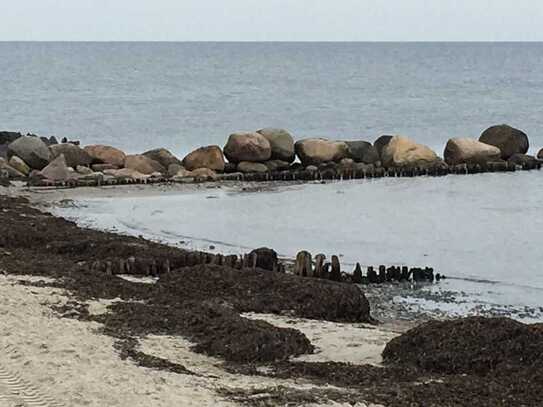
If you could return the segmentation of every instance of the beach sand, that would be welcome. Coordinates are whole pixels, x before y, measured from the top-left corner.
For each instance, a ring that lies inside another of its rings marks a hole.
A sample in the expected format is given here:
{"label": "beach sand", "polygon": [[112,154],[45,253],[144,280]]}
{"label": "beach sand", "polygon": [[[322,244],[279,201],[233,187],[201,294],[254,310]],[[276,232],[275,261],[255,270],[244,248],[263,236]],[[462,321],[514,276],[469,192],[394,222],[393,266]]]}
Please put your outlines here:
{"label": "beach sand", "polygon": [[[47,280],[41,277],[6,275],[0,274],[0,307],[2,311],[0,322],[0,405],[8,407],[23,406],[154,406],[237,406],[236,400],[228,400],[220,394],[238,389],[255,392],[255,402],[266,395],[266,389],[279,388],[310,391],[318,387],[307,382],[228,373],[223,369],[221,360],[192,352],[190,341],[177,337],[150,336],[140,340],[139,351],[180,363],[197,375],[184,375],[143,368],[128,360],[121,360],[114,348],[114,339],[100,333],[100,324],[68,318],[61,318],[50,306],[61,306],[70,300],[68,293],[61,290],[20,284],[21,280],[34,283]],[[346,361],[378,363],[383,345],[396,333],[378,328],[250,314],[246,317],[264,319],[276,325],[294,327],[307,334],[318,348],[317,355],[302,356],[302,360]],[[89,302],[89,312],[96,314],[107,312],[107,306],[117,300],[103,301]],[[323,405],[340,405],[322,401]]]}

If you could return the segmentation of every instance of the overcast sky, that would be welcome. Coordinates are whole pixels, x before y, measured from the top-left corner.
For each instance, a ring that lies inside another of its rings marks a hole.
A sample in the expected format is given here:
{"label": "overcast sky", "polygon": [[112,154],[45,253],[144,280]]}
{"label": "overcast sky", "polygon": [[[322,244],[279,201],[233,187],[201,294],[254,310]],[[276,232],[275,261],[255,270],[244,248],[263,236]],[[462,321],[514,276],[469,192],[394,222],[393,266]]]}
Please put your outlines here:
{"label": "overcast sky", "polygon": [[0,40],[136,40],[181,41],[213,40],[222,41],[440,41],[526,41],[543,40],[543,0],[0,0]]}

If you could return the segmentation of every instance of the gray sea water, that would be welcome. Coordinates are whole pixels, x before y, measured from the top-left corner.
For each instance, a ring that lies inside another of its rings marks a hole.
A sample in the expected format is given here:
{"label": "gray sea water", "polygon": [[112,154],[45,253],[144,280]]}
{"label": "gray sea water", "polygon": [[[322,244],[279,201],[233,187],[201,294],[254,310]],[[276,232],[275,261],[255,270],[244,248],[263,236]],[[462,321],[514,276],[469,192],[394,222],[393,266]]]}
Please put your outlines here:
{"label": "gray sea water", "polygon": [[297,137],[318,136],[342,139],[374,139],[383,134],[405,134],[431,146],[441,153],[448,137],[475,136],[491,124],[508,123],[527,131],[534,147],[543,147],[543,116],[540,111],[543,97],[543,43],[8,43],[0,43],[0,128],[82,140],[83,143],[109,143],[133,153],[162,145],[181,155],[202,144],[223,144],[230,133],[237,130],[254,130],[268,126],[286,127]]}
{"label": "gray sea water", "polygon": [[[327,43],[0,43],[0,129],[79,139],[84,143],[109,143],[133,153],[164,146],[180,156],[200,145],[223,144],[230,133],[239,130],[253,130],[267,126],[286,127],[298,138],[311,136],[372,140],[383,134],[403,133],[441,152],[448,137],[477,136],[488,126],[505,122],[522,129],[530,136],[532,153],[543,146],[543,43],[427,43],[421,44]],[[543,215],[542,172],[363,181],[281,187],[257,193],[238,193],[226,188],[193,193],[140,198],[79,200],[77,208],[58,209],[59,213],[94,227],[144,235],[184,246],[237,253],[267,244],[290,258],[300,249],[339,255],[347,271],[357,261],[365,265],[389,264],[428,265],[452,278],[429,290],[451,291],[456,301],[434,303],[406,297],[414,306],[439,308],[452,313],[475,313],[482,309],[514,309],[519,318],[542,319],[543,293]]]}

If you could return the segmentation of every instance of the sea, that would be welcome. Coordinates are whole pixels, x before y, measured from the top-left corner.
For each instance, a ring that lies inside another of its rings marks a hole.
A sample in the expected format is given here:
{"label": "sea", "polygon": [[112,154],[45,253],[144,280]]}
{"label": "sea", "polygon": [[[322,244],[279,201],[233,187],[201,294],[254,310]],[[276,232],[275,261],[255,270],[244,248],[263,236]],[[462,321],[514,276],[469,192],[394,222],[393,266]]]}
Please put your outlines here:
{"label": "sea", "polygon": [[[543,43],[94,43],[0,42],[0,129],[80,140],[82,144],[111,144],[132,154],[163,146],[181,157],[198,146],[224,143],[231,132],[271,127],[287,128],[295,138],[316,137],[373,141],[382,134],[404,134],[441,152],[450,137],[478,137],[486,127],[505,122],[528,133],[533,155],[543,146]],[[226,187],[181,193],[122,198],[86,197],[54,211],[88,226],[144,236],[185,247],[237,254],[261,246],[274,247],[281,256],[292,258],[300,250],[339,256],[346,272],[356,264],[429,266],[450,278],[422,289],[446,294],[447,302],[406,296],[398,299],[416,307],[441,310],[452,315],[475,314],[490,310],[525,320],[543,320],[543,172],[535,172],[349,181],[298,185],[271,185],[259,190],[242,190]]]}

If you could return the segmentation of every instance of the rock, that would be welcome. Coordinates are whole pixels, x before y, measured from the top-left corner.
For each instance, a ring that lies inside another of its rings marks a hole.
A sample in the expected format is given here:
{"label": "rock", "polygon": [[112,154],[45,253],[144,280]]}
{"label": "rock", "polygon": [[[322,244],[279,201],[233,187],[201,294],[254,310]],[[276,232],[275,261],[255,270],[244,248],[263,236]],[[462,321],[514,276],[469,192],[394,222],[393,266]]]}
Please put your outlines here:
{"label": "rock", "polygon": [[518,165],[529,168],[534,168],[539,164],[539,160],[535,157],[530,155],[522,154],[518,154],[518,153],[513,155],[506,161],[514,163],[516,165]]}
{"label": "rock", "polygon": [[506,160],[516,153],[526,154],[529,148],[529,141],[527,135],[523,132],[510,126],[504,124],[504,125],[493,126],[484,131],[478,141],[498,147],[501,151],[501,157]]}
{"label": "rock", "polygon": [[237,164],[229,162],[226,162],[225,165],[224,172],[227,173],[233,173],[237,172]]}
{"label": "rock", "polygon": [[9,159],[8,164],[13,168],[26,176],[28,176],[31,170],[31,169],[22,159],[17,156],[14,155]]}
{"label": "rock", "polygon": [[312,261],[312,257],[310,253],[306,251],[301,251],[297,254],[294,269],[294,274],[301,276],[313,276]]}
{"label": "rock", "polygon": [[200,168],[208,168],[215,171],[223,172],[225,168],[225,161],[223,153],[219,146],[212,145],[210,146],[201,147],[191,152],[183,159],[182,164],[187,170],[194,170]]}
{"label": "rock", "polygon": [[384,135],[379,137],[379,138],[375,140],[374,144],[373,144],[378,154],[382,161],[382,152],[383,150],[389,143],[392,140],[393,136],[389,135]]}
{"label": "rock", "polygon": [[17,156],[23,160],[30,168],[40,170],[49,164],[51,155],[47,146],[40,138],[31,136],[23,136],[18,138],[7,146],[7,157]]}
{"label": "rock", "polygon": [[295,157],[294,142],[293,138],[289,132],[283,129],[267,128],[256,131],[265,137],[271,145],[271,158],[274,160],[281,160],[290,163],[294,161]]}
{"label": "rock", "polygon": [[166,169],[158,162],[144,155],[139,155],[126,155],[124,165],[125,168],[134,170],[140,173],[145,175],[149,175],[155,172],[166,173]]}
{"label": "rock", "polygon": [[279,160],[272,160],[264,163],[264,164],[268,169],[270,171],[279,171],[288,170],[290,165],[290,163],[285,161]]}
{"label": "rock", "polygon": [[366,141],[344,141],[347,145],[348,149],[348,157],[359,163],[373,164],[380,160],[380,156],[376,148],[370,143]]}
{"label": "rock", "polygon": [[314,165],[310,165],[305,168],[306,170],[307,171],[312,172],[316,172],[318,171],[318,167]]}
{"label": "rock", "polygon": [[382,163],[384,167],[425,167],[433,165],[440,161],[435,152],[428,147],[417,143],[406,137],[400,136],[394,136],[382,151]]}
{"label": "rock", "polygon": [[268,161],[271,157],[271,146],[269,142],[265,137],[258,133],[233,133],[229,138],[224,148],[224,153],[230,162],[238,163],[242,161],[261,162]]}
{"label": "rock", "polygon": [[172,164],[181,165],[181,161],[176,157],[168,150],[163,148],[157,148],[159,149],[154,149],[143,153],[143,155],[157,162],[166,169]]}
{"label": "rock", "polygon": [[84,151],[88,153],[91,157],[93,159],[93,163],[102,164],[111,164],[116,166],[120,168],[124,166],[126,156],[124,152],[118,149],[111,146],[101,145],[90,145],[85,147],[84,146]]}
{"label": "rock", "polygon": [[195,178],[197,181],[216,180],[217,178],[217,174],[212,170],[208,168],[200,168],[194,170],[190,172],[191,176]]}
{"label": "rock", "polygon": [[104,174],[100,172],[92,172],[85,174],[79,174],[77,177],[78,180],[86,181],[90,181],[103,182],[104,178]]}
{"label": "rock", "polygon": [[350,169],[354,168],[354,164],[355,164],[354,160],[350,158],[343,158],[339,163],[340,168],[345,169]]}
{"label": "rock", "polygon": [[253,162],[243,161],[237,165],[237,170],[243,173],[251,173],[258,172],[262,173],[267,172],[269,171],[267,166],[265,164]]}
{"label": "rock", "polygon": [[92,169],[88,167],[79,165],[77,166],[76,167],[76,172],[82,175],[86,175],[94,173]]}
{"label": "rock", "polygon": [[178,178],[192,177],[192,172],[185,169],[186,168],[181,167],[178,171],[173,177]]}
{"label": "rock", "polygon": [[121,179],[146,180],[150,176],[141,173],[136,170],[128,168],[124,168],[120,169],[109,169],[104,171],[104,175],[110,175],[116,178]]}
{"label": "rock", "polygon": [[301,140],[295,143],[295,151],[304,166],[313,165],[318,165],[322,163],[333,161],[339,161],[344,158],[348,158],[348,145],[344,142],[332,141],[321,138],[313,138]]}
{"label": "rock", "polygon": [[0,131],[0,144],[9,144],[16,140],[17,139],[23,136],[21,133],[15,132],[4,131]]}
{"label": "rock", "polygon": [[276,252],[272,249],[263,247],[264,248],[259,248],[254,250],[250,252],[249,256],[253,256],[256,255],[256,267],[266,270],[273,271],[278,271],[278,257]]}
{"label": "rock", "polygon": [[70,179],[74,179],[75,177],[67,165],[64,155],[61,154],[48,164],[41,172],[41,173],[46,179],[54,181],[66,181]]}
{"label": "rock", "polygon": [[89,166],[92,162],[92,158],[86,151],[82,149],[78,146],[70,143],[64,143],[62,144],[58,144],[52,145],[48,148],[51,152],[52,159],[56,158],[62,154],[64,155],[66,162],[69,167],[85,166]]}
{"label": "rock", "polygon": [[360,264],[361,263],[356,263],[356,265],[355,269],[353,273],[353,283],[358,284],[362,284],[363,280],[363,276],[362,271]]}
{"label": "rock", "polygon": [[501,155],[501,151],[497,147],[469,138],[453,138],[448,141],[444,151],[444,158],[447,164],[454,165],[466,163],[467,164],[480,164],[499,159]]}
{"label": "rock", "polygon": [[173,163],[169,165],[167,169],[167,175],[170,177],[172,177],[176,175],[182,170],[184,169],[182,165],[180,164]]}
{"label": "rock", "polygon": [[315,265],[314,276],[318,278],[325,278],[324,265],[326,258],[327,257],[323,254],[319,254],[315,256]]}
{"label": "rock", "polygon": [[12,167],[2,158],[0,158],[0,178],[9,178],[14,179],[25,178],[25,174],[24,174]]}
{"label": "rock", "polygon": [[111,164],[93,164],[92,166],[91,164],[91,169],[96,172],[103,172],[107,170],[115,170],[119,169],[119,167],[115,165]]}

